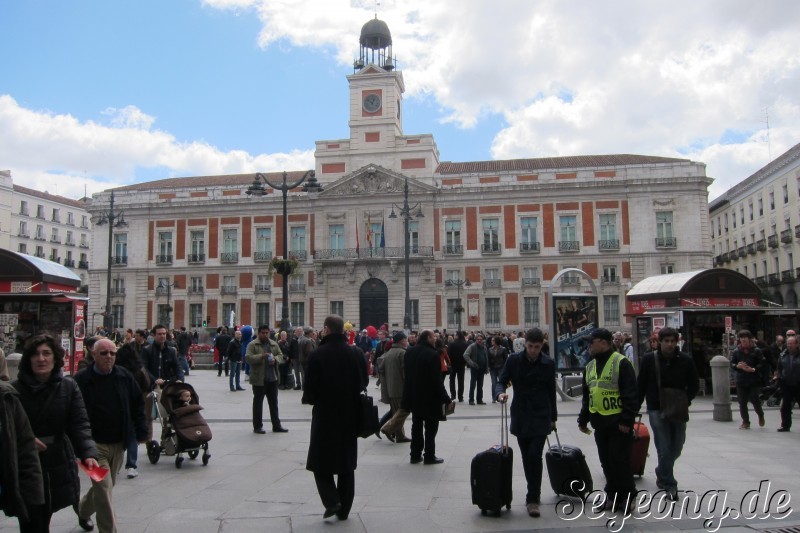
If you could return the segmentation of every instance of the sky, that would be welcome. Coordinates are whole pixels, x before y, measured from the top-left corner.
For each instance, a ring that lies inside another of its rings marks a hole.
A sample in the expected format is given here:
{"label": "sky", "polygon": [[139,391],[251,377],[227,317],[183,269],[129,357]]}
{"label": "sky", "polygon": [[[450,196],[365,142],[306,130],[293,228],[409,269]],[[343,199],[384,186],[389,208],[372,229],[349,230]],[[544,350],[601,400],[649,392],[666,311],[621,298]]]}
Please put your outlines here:
{"label": "sky", "polygon": [[100,0],[0,0],[0,169],[11,171],[15,183],[75,199],[112,187],[171,177],[313,169],[315,141],[348,138],[348,85],[362,25],[376,15],[391,28],[394,54],[405,81],[404,134],[434,134],[442,162],[621,153],[687,158],[707,164],[711,200],[800,142],[800,2],[793,0],[617,0],[363,0],[138,0],[131,2]]}

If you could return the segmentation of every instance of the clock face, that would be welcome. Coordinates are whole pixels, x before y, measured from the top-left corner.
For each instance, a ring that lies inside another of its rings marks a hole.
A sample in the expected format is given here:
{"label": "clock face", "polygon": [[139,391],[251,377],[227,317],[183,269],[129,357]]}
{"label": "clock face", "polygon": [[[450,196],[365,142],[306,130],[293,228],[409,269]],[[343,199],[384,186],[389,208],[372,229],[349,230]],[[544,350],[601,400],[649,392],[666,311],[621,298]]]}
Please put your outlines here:
{"label": "clock face", "polygon": [[368,112],[373,113],[377,111],[381,108],[381,99],[380,95],[372,93],[365,97],[363,101],[363,105],[364,109]]}

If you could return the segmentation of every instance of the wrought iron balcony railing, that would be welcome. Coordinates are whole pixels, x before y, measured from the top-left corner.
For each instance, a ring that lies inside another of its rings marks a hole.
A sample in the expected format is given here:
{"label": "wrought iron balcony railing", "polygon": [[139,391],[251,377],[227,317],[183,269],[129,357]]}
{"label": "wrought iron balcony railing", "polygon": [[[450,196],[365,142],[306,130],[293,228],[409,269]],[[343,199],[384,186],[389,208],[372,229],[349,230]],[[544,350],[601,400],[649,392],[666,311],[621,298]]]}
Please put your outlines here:
{"label": "wrought iron balcony railing", "polygon": [[64,262],[64,266],[67,267],[74,268],[75,266],[75,260],[73,259],[65,259]]}
{"label": "wrought iron balcony railing", "polygon": [[501,280],[498,278],[489,278],[483,280],[483,284],[484,288],[500,288],[501,286]]}
{"label": "wrought iron balcony railing", "polygon": [[89,265],[88,261],[79,261],[78,264],[78,268],[83,269],[88,269],[89,267]]}
{"label": "wrought iron balcony railing", "polygon": [[127,265],[128,260],[127,255],[122,255],[124,256],[112,256],[111,259],[112,265]]}
{"label": "wrought iron balcony railing", "polygon": [[305,262],[307,259],[307,251],[305,250],[290,250],[289,253],[290,258],[294,257],[297,261],[301,262]]}
{"label": "wrought iron balcony railing", "polygon": [[598,240],[598,250],[603,251],[620,250],[620,244],[618,239],[613,239],[609,240]]}
{"label": "wrought iron balcony railing", "polygon": [[520,253],[540,253],[540,244],[537,240],[532,242],[521,242],[519,245],[519,249]]}
{"label": "wrought iron balcony railing", "polygon": [[238,290],[238,286],[228,285],[221,285],[220,290],[221,294],[226,295],[233,295],[237,294]]}
{"label": "wrought iron balcony railing", "polygon": [[676,248],[677,244],[677,237],[657,237],[655,240],[655,244],[656,248]]}
{"label": "wrought iron balcony railing", "polygon": [[295,281],[291,281],[289,284],[289,291],[292,292],[304,292],[306,289],[306,284],[303,282]]}
{"label": "wrought iron balcony railing", "polygon": [[744,246],[737,248],[738,257],[745,257],[747,254],[746,247]]}
{"label": "wrought iron balcony railing", "polygon": [[791,243],[793,239],[792,233],[792,229],[785,229],[781,231],[780,235],[780,239],[782,243]]}
{"label": "wrought iron balcony railing", "polygon": [[463,255],[463,246],[460,244],[450,244],[444,246],[443,251],[443,255]]}
{"label": "wrought iron balcony railing", "polygon": [[757,251],[766,251],[767,247],[765,239],[761,239],[757,241],[756,242],[756,247]]}
{"label": "wrought iron balcony railing", "polygon": [[580,241],[559,241],[559,252],[580,252]]}
{"label": "wrought iron balcony railing", "polygon": [[126,292],[124,287],[112,287],[111,291],[111,295],[114,296],[124,296]]}
{"label": "wrought iron balcony railing", "polygon": [[771,235],[769,236],[768,237],[768,246],[771,248],[777,248],[778,246],[778,235]]}
{"label": "wrought iron balcony railing", "polygon": [[602,277],[601,278],[601,284],[606,285],[619,285],[621,279],[617,276],[604,276]]}
{"label": "wrought iron balcony railing", "polygon": [[792,269],[788,269],[790,270],[785,270],[781,272],[781,280],[784,282],[790,282],[794,280],[795,278],[795,271]]}
{"label": "wrought iron balcony railing", "polygon": [[155,260],[156,264],[161,265],[167,265],[172,264],[173,260],[173,256],[169,254],[164,254],[160,255],[156,255]]}
{"label": "wrought iron balcony railing", "polygon": [[771,284],[775,284],[779,283],[780,279],[779,275],[778,273],[768,274],[768,283]]}
{"label": "wrought iron balcony railing", "polygon": [[540,284],[540,280],[537,276],[536,278],[522,278],[521,282],[523,287],[530,286],[539,286]]}
{"label": "wrought iron balcony railing", "polygon": [[756,254],[756,244],[754,243],[749,243],[751,244],[747,244],[746,248],[748,254],[752,255]]}
{"label": "wrought iron balcony railing", "polygon": [[220,256],[221,263],[238,263],[239,257],[238,252],[223,252]]}
{"label": "wrought iron balcony railing", "polygon": [[206,254],[189,254],[187,257],[187,262],[191,264],[200,264],[205,263],[206,258]]}
{"label": "wrought iron balcony railing", "polygon": [[202,286],[191,286],[187,288],[187,294],[192,295],[202,295],[204,292],[204,287]]}
{"label": "wrought iron balcony railing", "polygon": [[493,242],[491,243],[483,243],[481,246],[481,250],[482,254],[501,254],[501,248],[499,242]]}
{"label": "wrought iron balcony railing", "polygon": [[268,251],[258,251],[253,254],[253,258],[254,262],[269,262],[272,258],[272,252]]}
{"label": "wrought iron balcony railing", "polygon": [[[319,260],[332,261],[354,259],[400,259],[404,258],[404,247],[387,247],[383,248],[362,248],[358,249],[354,248],[340,249],[317,249],[314,253],[314,259]],[[433,247],[419,246],[410,248],[409,254],[410,258],[429,258],[433,257]]]}
{"label": "wrought iron balcony railing", "polygon": [[258,293],[267,293],[271,292],[271,286],[268,284],[256,284],[254,288],[255,292]]}

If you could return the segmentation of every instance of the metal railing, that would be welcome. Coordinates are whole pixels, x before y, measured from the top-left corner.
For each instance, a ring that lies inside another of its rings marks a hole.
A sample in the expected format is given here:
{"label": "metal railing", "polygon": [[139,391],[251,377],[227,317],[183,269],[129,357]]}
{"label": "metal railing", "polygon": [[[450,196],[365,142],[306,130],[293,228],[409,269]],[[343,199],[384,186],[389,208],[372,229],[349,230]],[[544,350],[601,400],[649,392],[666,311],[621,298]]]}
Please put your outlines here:
{"label": "metal railing", "polygon": [[125,287],[112,287],[111,290],[111,295],[114,296],[123,296],[126,294]]}
{"label": "metal railing", "polygon": [[751,243],[746,246],[747,253],[751,255],[756,254],[756,247],[755,243]]}
{"label": "metal railing", "polygon": [[463,255],[463,246],[460,244],[453,244],[449,245],[445,245],[443,249],[443,255]]}
{"label": "metal railing", "polygon": [[112,265],[127,265],[128,259],[127,255],[123,255],[125,256],[113,256],[111,257],[111,261]]}
{"label": "metal railing", "polygon": [[293,250],[289,251],[289,258],[294,258],[298,261],[301,262],[305,262],[307,259],[307,251],[305,250]]}
{"label": "metal railing", "polygon": [[788,269],[790,270],[785,270],[781,272],[781,280],[784,282],[793,281],[795,278],[795,273],[793,269]]}
{"label": "metal railing", "polygon": [[521,279],[521,283],[523,287],[530,286],[539,286],[540,284],[540,280],[537,276],[536,278],[523,278]]}
{"label": "metal railing", "polygon": [[559,252],[580,252],[580,241],[559,241],[558,248],[559,246]]}
{"label": "metal railing", "polygon": [[738,257],[745,257],[747,254],[746,247],[744,246],[737,248]]}
{"label": "metal railing", "polygon": [[486,288],[500,288],[501,286],[501,280],[498,278],[489,278],[483,280],[483,287]]}
{"label": "metal railing", "polygon": [[238,252],[223,252],[220,256],[221,263],[238,263],[239,257]]}
{"label": "metal railing", "polygon": [[766,251],[767,247],[765,239],[761,239],[757,241],[756,242],[756,250],[759,251]]}
{"label": "metal railing", "polygon": [[616,250],[620,250],[620,244],[618,239],[613,239],[609,240],[598,240],[598,249],[601,251]]}
{"label": "metal railing", "polygon": [[289,291],[292,292],[304,292],[306,289],[306,284],[303,282],[295,281],[291,281],[289,284]]}
{"label": "metal railing", "polygon": [[272,252],[268,251],[258,251],[253,254],[253,258],[254,262],[269,262],[272,258]]}
{"label": "metal railing", "polygon": [[271,286],[268,284],[256,284],[256,285],[254,289],[256,293],[267,293],[271,292]]}
{"label": "metal railing", "polygon": [[768,283],[773,284],[777,284],[780,280],[780,278],[778,273],[768,274]]}
{"label": "metal railing", "polygon": [[600,278],[603,285],[619,285],[621,279],[617,276],[604,276]]}
{"label": "metal railing", "polygon": [[64,262],[64,266],[67,267],[74,268],[75,266],[75,260],[71,259],[65,259]]}
{"label": "metal railing", "polygon": [[777,248],[778,246],[778,235],[769,235],[768,238],[767,242],[769,247],[772,248]]}
{"label": "metal railing", "polygon": [[[335,260],[358,259],[381,259],[385,258],[390,259],[397,259],[404,258],[404,247],[386,247],[384,248],[362,248],[358,249],[354,248],[338,249],[318,249],[314,251],[314,260]],[[409,251],[410,258],[421,257],[433,257],[433,247],[418,246],[420,247],[412,247]]]}
{"label": "metal railing", "polygon": [[224,295],[233,295],[237,294],[238,290],[237,286],[226,285],[222,285],[220,288],[220,293]]}
{"label": "metal railing", "polygon": [[156,255],[155,260],[156,264],[161,265],[165,265],[172,264],[173,260],[173,256],[168,254],[164,255]]}
{"label": "metal railing", "polygon": [[677,245],[677,237],[658,237],[654,239],[656,248],[675,248]]}
{"label": "metal railing", "polygon": [[791,243],[793,239],[792,233],[792,229],[785,229],[781,231],[780,235],[780,239],[782,243]]}
{"label": "metal railing", "polygon": [[201,264],[205,262],[206,258],[205,254],[189,254],[187,257],[187,262],[191,264]]}
{"label": "metal railing", "polygon": [[501,245],[497,242],[493,242],[491,243],[482,243],[481,248],[481,252],[484,254],[497,254],[501,253]]}
{"label": "metal railing", "polygon": [[533,242],[521,242],[519,245],[519,249],[520,253],[540,253],[540,244],[537,240]]}
{"label": "metal railing", "polygon": [[78,268],[83,269],[88,269],[89,267],[89,262],[87,261],[79,261],[78,264]]}
{"label": "metal railing", "polygon": [[204,292],[204,287],[202,286],[191,286],[187,288],[187,294],[192,295],[202,295]]}

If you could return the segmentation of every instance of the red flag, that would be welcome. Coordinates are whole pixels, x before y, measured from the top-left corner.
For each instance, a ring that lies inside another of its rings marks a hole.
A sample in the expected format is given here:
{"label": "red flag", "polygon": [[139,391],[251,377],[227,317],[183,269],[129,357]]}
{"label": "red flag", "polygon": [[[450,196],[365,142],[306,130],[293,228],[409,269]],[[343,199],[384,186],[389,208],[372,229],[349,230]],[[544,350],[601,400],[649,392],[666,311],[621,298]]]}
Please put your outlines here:
{"label": "red flag", "polygon": [[358,256],[360,252],[359,233],[358,227],[357,216],[356,217],[356,252],[357,256]]}

